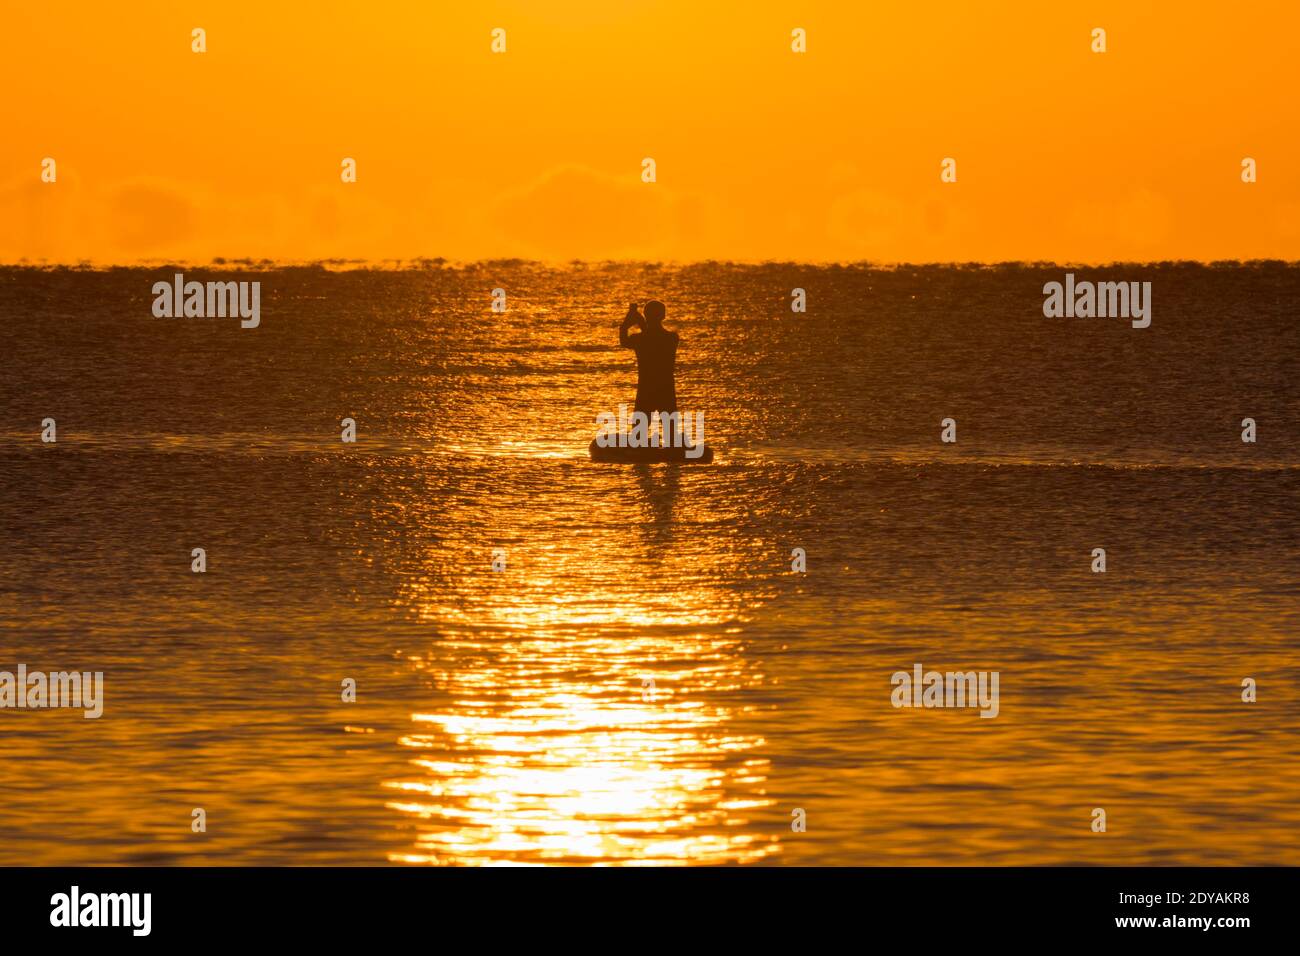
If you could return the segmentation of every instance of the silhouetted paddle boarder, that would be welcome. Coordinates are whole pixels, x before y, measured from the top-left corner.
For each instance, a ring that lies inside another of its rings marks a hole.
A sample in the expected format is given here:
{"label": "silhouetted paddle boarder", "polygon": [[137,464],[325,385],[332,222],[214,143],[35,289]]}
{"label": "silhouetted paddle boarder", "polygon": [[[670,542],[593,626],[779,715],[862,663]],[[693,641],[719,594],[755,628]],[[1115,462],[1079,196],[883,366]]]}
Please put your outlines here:
{"label": "silhouetted paddle boarder", "polygon": [[[619,344],[637,354],[638,379],[635,404],[629,420],[625,403],[620,403],[618,416],[608,413],[598,414],[596,420],[601,429],[589,447],[589,454],[594,461],[634,464],[662,462],[712,463],[713,452],[704,442],[704,415],[700,411],[683,417],[678,408],[675,384],[675,362],[679,336],[677,332],[664,329],[665,305],[657,300],[645,304],[643,317],[636,303],[631,304],[619,331]],[[634,325],[642,328],[639,333],[629,334]]]}
{"label": "silhouetted paddle boarder", "polygon": [[[619,341],[622,347],[633,349],[637,356],[638,370],[638,382],[634,411],[644,412],[648,418],[655,412],[670,414],[678,411],[675,389],[675,358],[679,340],[678,333],[662,328],[666,310],[663,302],[651,301],[646,304],[644,317],[639,313],[637,303],[632,303],[620,329]],[[634,326],[641,326],[642,332],[629,335],[629,330]]]}

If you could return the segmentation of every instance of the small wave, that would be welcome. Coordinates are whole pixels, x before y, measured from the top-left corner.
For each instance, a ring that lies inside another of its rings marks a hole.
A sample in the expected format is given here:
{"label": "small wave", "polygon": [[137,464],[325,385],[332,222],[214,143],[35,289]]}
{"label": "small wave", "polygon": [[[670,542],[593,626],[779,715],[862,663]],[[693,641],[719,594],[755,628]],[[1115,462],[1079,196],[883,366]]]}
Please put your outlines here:
{"label": "small wave", "polygon": [[[1199,457],[1183,452],[1150,452],[1117,456],[1083,454],[1073,449],[1026,449],[1003,451],[937,451],[928,449],[728,444],[724,439],[713,439],[720,463],[746,464],[868,465],[902,467],[1069,468],[1100,468],[1116,470],[1200,470],[1270,472],[1300,471],[1300,462],[1271,459],[1244,460],[1221,457]],[[103,452],[212,453],[247,454],[352,454],[398,456],[421,455],[484,458],[553,459],[587,459],[587,443],[558,439],[536,439],[485,441],[371,434],[358,437],[356,443],[342,443],[337,435],[268,435],[264,433],[227,433],[215,435],[184,435],[161,433],[99,433],[60,437],[57,448]],[[28,431],[0,433],[0,446],[6,450],[50,448]]]}
{"label": "small wave", "polygon": [[720,445],[732,462],[796,462],[838,464],[869,464],[920,467],[937,466],[958,467],[1104,468],[1118,470],[1152,470],[1156,469],[1274,471],[1300,471],[1300,463],[1276,459],[1243,460],[1223,457],[1203,458],[1185,453],[1152,451],[1138,455],[1088,455],[1075,450],[1051,449],[1023,449],[1012,451],[946,452],[927,449],[883,449],[788,445],[738,446]]}

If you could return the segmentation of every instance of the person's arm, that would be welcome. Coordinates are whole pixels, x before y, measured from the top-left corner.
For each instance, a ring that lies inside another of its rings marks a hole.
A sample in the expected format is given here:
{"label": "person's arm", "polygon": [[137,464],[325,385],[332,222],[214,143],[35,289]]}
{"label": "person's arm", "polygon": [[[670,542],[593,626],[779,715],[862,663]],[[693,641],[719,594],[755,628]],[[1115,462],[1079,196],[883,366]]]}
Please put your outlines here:
{"label": "person's arm", "polygon": [[643,320],[639,313],[637,305],[633,302],[629,308],[628,312],[619,329],[619,340],[620,346],[627,348],[633,348],[633,344],[630,340],[628,333],[630,328],[635,325],[644,326]]}

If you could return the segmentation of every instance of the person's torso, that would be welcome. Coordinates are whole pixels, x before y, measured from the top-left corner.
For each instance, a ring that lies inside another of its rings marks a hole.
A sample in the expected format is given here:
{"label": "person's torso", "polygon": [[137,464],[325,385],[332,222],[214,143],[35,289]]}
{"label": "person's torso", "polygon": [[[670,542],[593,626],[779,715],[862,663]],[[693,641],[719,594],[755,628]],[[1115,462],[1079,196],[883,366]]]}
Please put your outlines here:
{"label": "person's torso", "polygon": [[675,363],[675,356],[679,340],[678,335],[673,332],[665,332],[658,334],[642,333],[637,339],[635,351],[637,355],[639,379],[642,383],[666,381],[671,384]]}

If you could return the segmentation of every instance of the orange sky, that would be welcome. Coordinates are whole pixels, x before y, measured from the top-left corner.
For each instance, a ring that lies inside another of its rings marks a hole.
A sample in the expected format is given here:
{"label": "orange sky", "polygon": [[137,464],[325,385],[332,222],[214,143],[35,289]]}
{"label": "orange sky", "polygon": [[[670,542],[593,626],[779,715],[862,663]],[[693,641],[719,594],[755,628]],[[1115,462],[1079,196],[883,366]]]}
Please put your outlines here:
{"label": "orange sky", "polygon": [[[0,119],[0,260],[132,262],[144,259],[486,257],[928,261],[1032,259],[1300,258],[1300,2],[967,2],[721,2],[678,0],[441,3],[430,0],[290,3],[245,0],[10,3],[0,33],[5,108]],[[357,158],[358,183],[340,182],[341,158]],[[958,182],[940,183],[940,160],[956,158]],[[1257,159],[1259,182],[1241,183],[1241,159]],[[808,30],[808,53],[789,50],[794,26]],[[1092,28],[1107,29],[1108,53],[1090,52]],[[207,29],[208,53],[192,53],[190,30]],[[493,27],[507,30],[507,53],[489,51]],[[642,157],[656,159],[658,182],[641,183]],[[41,183],[42,158],[57,160],[57,183]]]}

